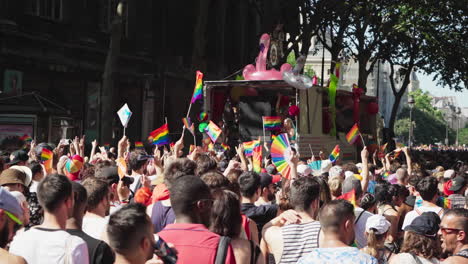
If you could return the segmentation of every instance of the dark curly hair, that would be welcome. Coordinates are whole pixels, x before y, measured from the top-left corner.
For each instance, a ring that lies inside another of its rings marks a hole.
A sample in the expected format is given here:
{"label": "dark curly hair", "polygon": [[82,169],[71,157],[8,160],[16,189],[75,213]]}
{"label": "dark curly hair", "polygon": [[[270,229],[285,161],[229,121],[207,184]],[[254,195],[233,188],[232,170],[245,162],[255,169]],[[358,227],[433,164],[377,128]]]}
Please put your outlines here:
{"label": "dark curly hair", "polygon": [[431,238],[421,235],[415,233],[408,230],[405,235],[400,253],[408,253],[418,255],[428,259],[434,258],[438,258],[441,253],[441,249],[440,240]]}

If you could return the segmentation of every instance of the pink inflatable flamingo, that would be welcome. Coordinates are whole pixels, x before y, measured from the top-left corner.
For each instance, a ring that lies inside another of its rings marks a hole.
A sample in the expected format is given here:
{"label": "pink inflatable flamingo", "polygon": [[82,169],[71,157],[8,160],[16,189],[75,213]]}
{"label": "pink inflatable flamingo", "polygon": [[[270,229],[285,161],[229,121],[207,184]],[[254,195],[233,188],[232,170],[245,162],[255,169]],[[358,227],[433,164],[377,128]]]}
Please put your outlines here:
{"label": "pink inflatable flamingo", "polygon": [[267,34],[263,34],[260,39],[260,51],[256,60],[256,66],[250,64],[244,67],[243,76],[245,80],[283,80],[283,72],[289,71],[293,68],[290,64],[286,63],[281,66],[280,71],[274,69],[266,70],[266,64],[267,56],[270,44],[270,36]]}

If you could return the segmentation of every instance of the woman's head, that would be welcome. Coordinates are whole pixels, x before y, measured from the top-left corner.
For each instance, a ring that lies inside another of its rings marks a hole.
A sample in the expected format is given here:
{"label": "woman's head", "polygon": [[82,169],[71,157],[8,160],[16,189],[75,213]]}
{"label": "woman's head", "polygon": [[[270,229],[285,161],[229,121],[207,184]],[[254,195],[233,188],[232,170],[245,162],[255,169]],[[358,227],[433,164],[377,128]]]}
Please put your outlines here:
{"label": "woman's head", "polygon": [[427,259],[430,259],[434,257],[437,258],[441,252],[441,247],[439,239],[431,238],[409,231],[405,232],[403,244],[400,252],[405,253],[410,253],[421,256]]}
{"label": "woman's head", "polygon": [[227,236],[232,238],[236,238],[240,235],[241,229],[241,225],[242,219],[240,211],[240,203],[239,196],[232,191],[224,190],[218,190],[213,193],[214,202],[212,209],[210,230],[215,233],[222,236]]}
{"label": "woman's head", "polygon": [[361,199],[360,206],[363,209],[372,213],[375,213],[376,205],[376,200],[373,194],[369,193],[365,193]]}
{"label": "woman's head", "polygon": [[393,200],[394,202],[394,198],[398,197],[398,193],[396,188],[392,185],[388,183],[380,183],[375,185],[375,195],[376,201],[378,205],[394,205]]}
{"label": "woman's head", "polygon": [[283,123],[284,124],[284,128],[288,129],[293,127],[293,122],[291,118],[286,118]]}
{"label": "woman's head", "polygon": [[367,247],[364,251],[372,256],[377,257],[377,250],[384,247],[384,243],[388,233],[388,231],[391,225],[389,221],[385,217],[381,215],[373,215],[367,219],[365,230],[367,238]]}

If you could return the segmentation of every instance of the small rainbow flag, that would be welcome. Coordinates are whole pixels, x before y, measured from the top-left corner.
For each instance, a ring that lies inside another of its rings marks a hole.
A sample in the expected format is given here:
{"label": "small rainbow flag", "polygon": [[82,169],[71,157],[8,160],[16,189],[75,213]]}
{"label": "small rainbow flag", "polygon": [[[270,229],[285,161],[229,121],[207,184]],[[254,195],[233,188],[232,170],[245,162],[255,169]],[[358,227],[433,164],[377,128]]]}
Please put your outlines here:
{"label": "small rainbow flag", "polygon": [[105,143],[104,146],[105,149],[108,150],[110,149],[110,144],[109,143]]}
{"label": "small rainbow flag", "polygon": [[194,90],[193,95],[191,101],[192,104],[198,100],[198,99],[202,99],[203,77],[203,73],[199,71],[197,71],[196,74],[196,81]]}
{"label": "small rainbow flag", "polygon": [[277,116],[264,116],[262,117],[263,121],[263,125],[264,129],[268,131],[271,130],[277,130],[281,128],[281,117]]}
{"label": "small rainbow flag", "polygon": [[382,177],[385,181],[389,176],[389,172],[387,171],[382,174]]}
{"label": "small rainbow flag", "polygon": [[226,143],[221,143],[221,147],[225,150],[223,151],[226,151],[230,149],[229,145],[225,144]]}
{"label": "small rainbow flag", "polygon": [[210,137],[213,142],[217,142],[216,141],[221,133],[222,133],[222,131],[215,123],[210,120],[209,124],[208,125],[205,129],[205,132],[206,130],[208,136]]}
{"label": "small rainbow flag", "polygon": [[182,122],[183,122],[185,128],[187,129],[193,134],[195,133],[194,130],[195,132],[194,128],[194,124],[192,123],[190,118],[188,117],[186,118],[182,118]]}
{"label": "small rainbow flag", "polygon": [[256,140],[252,140],[254,141],[245,142],[243,143],[245,156],[253,156],[253,154],[254,148],[260,145],[260,141]]}
{"label": "small rainbow flag", "polygon": [[340,154],[340,149],[339,145],[336,145],[332,151],[329,157],[329,158],[331,162],[335,162],[339,156]]}
{"label": "small rainbow flag", "polygon": [[42,161],[46,161],[52,159],[53,157],[53,152],[45,148],[43,148],[41,154],[41,159]]}
{"label": "small rainbow flag", "polygon": [[451,209],[451,202],[449,198],[447,197],[441,197],[439,198],[440,204],[438,205],[440,205],[445,209]]}
{"label": "small rainbow flag", "polygon": [[262,147],[259,143],[253,150],[253,161],[252,159],[253,165],[253,170],[258,173],[260,173],[262,168]]}
{"label": "small rainbow flag", "polygon": [[165,124],[159,128],[151,132],[149,137],[147,138],[155,145],[165,145],[170,144],[170,143],[168,124],[167,123]]}
{"label": "small rainbow flag", "polygon": [[336,198],[339,199],[346,200],[350,202],[354,206],[356,206],[356,200],[355,189],[351,190],[351,191],[344,194]]}
{"label": "small rainbow flag", "polygon": [[33,141],[32,140],[32,138],[28,135],[27,134],[23,135],[21,138],[20,136],[20,140],[27,142]]}
{"label": "small rainbow flag", "polygon": [[144,147],[143,143],[141,142],[135,142],[135,148],[139,149],[143,149]]}
{"label": "small rainbow flag", "polygon": [[354,124],[354,125],[351,129],[347,134],[346,136],[346,140],[351,144],[354,144],[356,141],[358,137],[360,132],[359,133],[359,128],[357,124]]}

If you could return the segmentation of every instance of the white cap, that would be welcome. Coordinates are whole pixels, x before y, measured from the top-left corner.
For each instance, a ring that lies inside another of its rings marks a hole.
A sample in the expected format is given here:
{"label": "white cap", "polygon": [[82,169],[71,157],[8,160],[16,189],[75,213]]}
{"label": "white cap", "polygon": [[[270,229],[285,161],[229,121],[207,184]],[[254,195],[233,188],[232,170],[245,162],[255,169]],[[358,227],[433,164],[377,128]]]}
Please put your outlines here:
{"label": "white cap", "polygon": [[345,174],[345,179],[347,179],[349,177],[354,176],[354,172],[350,171],[345,171],[344,176]]}
{"label": "white cap", "polygon": [[453,177],[455,173],[456,172],[452,169],[448,169],[450,170],[446,170],[444,173],[444,179],[449,179]]}
{"label": "white cap", "polygon": [[375,229],[378,235],[386,233],[391,225],[390,223],[384,216],[380,215],[373,215],[367,219],[365,230],[369,233],[370,229]]}
{"label": "white cap", "polygon": [[312,173],[312,169],[307,165],[303,164],[301,164],[297,166],[297,173],[301,175],[302,176],[307,176],[311,174]]}

